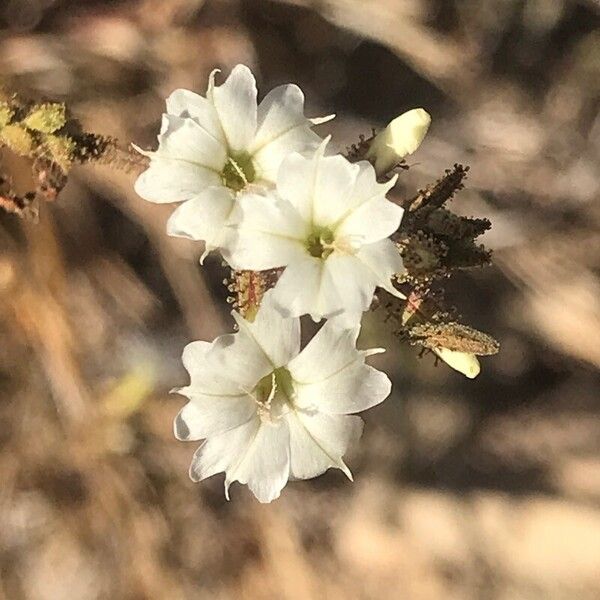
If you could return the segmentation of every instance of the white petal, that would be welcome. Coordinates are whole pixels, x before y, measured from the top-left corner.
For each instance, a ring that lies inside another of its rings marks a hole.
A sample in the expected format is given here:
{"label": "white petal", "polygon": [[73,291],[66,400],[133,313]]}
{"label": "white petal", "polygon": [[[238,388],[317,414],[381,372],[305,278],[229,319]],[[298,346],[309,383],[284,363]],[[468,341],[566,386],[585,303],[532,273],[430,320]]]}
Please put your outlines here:
{"label": "white petal", "polygon": [[191,397],[195,395],[238,395],[253,389],[258,381],[272,371],[271,363],[253,339],[245,331],[235,334],[229,334],[217,337],[210,346],[203,354],[198,349],[203,342],[193,342],[184,349],[183,362],[190,375],[191,381],[189,386],[180,389],[179,392]]}
{"label": "white petal", "polygon": [[209,351],[212,347],[212,343],[205,341],[193,341],[186,345],[182,354],[182,362],[185,368],[192,377],[197,373],[198,366],[203,364]]}
{"label": "white petal", "polygon": [[348,414],[363,411],[382,402],[389,394],[391,390],[391,383],[386,374],[371,367],[361,362],[354,362],[326,379],[316,383],[306,384],[297,384],[298,406],[305,407],[316,407],[321,412],[332,414]]}
{"label": "white petal", "polygon": [[299,479],[308,479],[320,475],[330,468],[339,466],[339,462],[334,457],[330,457],[326,452],[310,434],[298,417],[295,411],[291,411],[286,416],[290,432],[290,474],[292,478]]}
{"label": "white petal", "polygon": [[183,118],[191,118],[223,146],[226,147],[226,141],[218,115],[214,106],[209,100],[191,91],[183,89],[178,89],[173,91],[166,101],[166,113]]}
{"label": "white petal", "polygon": [[310,122],[304,115],[304,96],[300,88],[293,84],[277,86],[267,94],[258,106],[257,117],[257,132],[249,151],[254,153],[283,135],[300,126],[310,126]]}
{"label": "white petal", "polygon": [[372,301],[376,285],[372,272],[355,256],[334,252],[325,262],[324,269],[325,273],[322,279],[322,286],[320,291],[321,303],[318,308],[323,316],[331,316],[336,314],[347,313],[360,317],[362,312],[368,309]]}
{"label": "white petal", "polygon": [[245,320],[238,313],[233,313],[239,328],[240,334],[246,334],[253,338],[256,343],[267,356],[275,369],[285,365],[300,352],[300,323],[299,319],[284,318],[279,311],[272,306],[272,291],[268,291],[263,297],[260,308],[253,322]]}
{"label": "white petal", "polygon": [[375,287],[371,273],[356,257],[334,254],[324,261],[307,255],[298,261],[291,262],[284,271],[273,291],[273,303],[284,316],[300,316],[308,313],[315,321],[323,318],[338,317],[343,314],[347,316],[346,323],[354,324],[370,304]]}
{"label": "white petal", "polygon": [[196,196],[208,186],[217,186],[221,184],[221,178],[215,171],[193,164],[173,159],[158,157],[154,154],[148,169],[141,174],[136,181],[135,186],[136,193],[147,201],[158,203],[166,203],[186,201]]}
{"label": "white petal", "polygon": [[234,429],[209,438],[198,448],[193,457],[190,469],[190,478],[194,481],[198,482],[220,472],[224,472],[231,466],[236,464],[245,454],[255,437],[260,426],[260,421],[257,417]]}
{"label": "white petal", "polygon": [[291,203],[305,222],[310,224],[312,219],[312,183],[314,168],[313,162],[302,155],[298,153],[292,153],[283,160],[279,169],[276,182],[278,195],[285,200]]}
{"label": "white petal", "polygon": [[406,112],[397,117],[382,131],[376,137],[371,144],[366,158],[375,159],[375,169],[380,174],[388,171],[405,156],[411,154],[417,150],[424,138],[431,122],[431,117],[424,109],[418,108]]}
{"label": "white petal", "polygon": [[234,229],[234,236],[228,258],[232,266],[237,269],[263,270],[283,266],[295,260],[301,259],[307,254],[305,243],[308,234],[306,225],[291,205],[272,194],[263,195],[252,193],[248,193],[238,196],[236,215],[237,224]]}
{"label": "white petal", "polygon": [[334,320],[328,320],[319,330],[297,357],[290,361],[288,368],[294,380],[300,383],[312,383],[325,380],[345,368],[355,363],[364,363],[364,355],[356,349],[356,342],[360,329],[359,324],[352,328],[343,328]]}
{"label": "white petal", "polygon": [[336,227],[349,215],[361,205],[371,200],[378,198],[384,198],[387,193],[395,184],[397,180],[397,175],[393,177],[386,183],[378,183],[375,171],[372,165],[367,161],[359,161],[353,165],[358,169],[352,190],[346,200],[345,211],[340,211],[338,219],[333,226]]}
{"label": "white petal", "polygon": [[351,163],[341,155],[329,156],[322,156],[318,155],[315,159],[315,170],[313,176],[313,224],[326,227],[336,224],[346,214],[351,194],[360,170],[359,166]]}
{"label": "white petal", "polygon": [[257,92],[255,79],[249,68],[243,65],[237,65],[223,84],[212,88],[211,93],[212,101],[218,113],[230,150],[234,152],[248,151],[256,132],[257,120]]}
{"label": "white petal", "polygon": [[452,368],[469,378],[473,379],[479,375],[481,369],[479,361],[476,355],[470,353],[455,351],[453,351],[442,347],[433,349],[433,352]]}
{"label": "white petal", "polygon": [[207,250],[221,246],[223,235],[223,227],[227,222],[235,203],[235,199],[230,191],[223,187],[210,187],[196,197],[179,206],[170,217],[167,224],[167,233],[172,236],[206,241]]}
{"label": "white petal", "polygon": [[360,205],[347,216],[338,226],[335,231],[335,236],[347,236],[360,240],[360,244],[369,244],[380,240],[389,236],[398,229],[404,212],[401,207],[389,201],[384,196],[370,200]]}
{"label": "white petal", "polygon": [[349,198],[361,167],[352,164],[340,155],[334,156],[323,156],[328,139],[326,139],[312,156],[308,157],[295,153],[290,155],[282,162],[277,179],[277,189],[280,196],[292,203],[306,222],[322,226],[331,226],[347,213]]}
{"label": "white petal", "polygon": [[256,434],[237,464],[231,466],[226,473],[226,495],[228,496],[228,486],[235,481],[246,484],[260,502],[267,503],[279,497],[281,491],[289,479],[290,463],[290,439],[288,426],[285,420],[281,420],[274,424],[261,424]]}
{"label": "white petal", "polygon": [[294,423],[293,418],[289,418],[290,427],[292,463],[291,472],[292,476],[298,478],[308,478],[321,473],[328,467],[338,467],[352,480],[350,471],[343,461],[343,457],[349,448],[359,440],[362,433],[363,425],[362,418],[355,416],[337,415],[333,416],[316,412],[295,411],[298,423]]}
{"label": "white petal", "polygon": [[290,263],[284,271],[274,289],[272,298],[274,306],[286,317],[297,317],[309,313],[314,306],[321,284],[323,261],[305,254],[305,256],[299,260]]}
{"label": "white petal", "polygon": [[384,239],[374,243],[362,246],[354,256],[371,270],[373,278],[377,286],[385,289],[390,293],[400,298],[406,297],[392,285],[392,275],[404,273],[405,269],[398,249],[390,239]]}
{"label": "white petal", "polygon": [[222,171],[227,159],[227,151],[225,146],[190,118],[185,118],[164,114],[161,132],[159,136],[159,147],[154,156],[176,159],[199,165],[206,168],[211,169],[218,173]]}
{"label": "white petal", "polygon": [[249,396],[244,394],[239,396],[197,396],[184,406],[174,420],[174,432],[176,438],[183,441],[198,440],[223,433],[244,424],[256,415],[256,402]]}
{"label": "white petal", "polygon": [[257,177],[265,181],[273,183],[277,181],[280,166],[282,162],[290,153],[298,151],[307,152],[313,151],[321,143],[321,139],[313,132],[309,129],[309,125],[302,125],[288,131],[268,144],[264,146],[253,155],[253,159],[254,165],[257,171]]}
{"label": "white petal", "polygon": [[254,157],[255,165],[258,169],[260,178],[274,182],[281,162],[288,154],[295,151],[300,152],[316,149],[321,140],[311,129],[312,124],[304,115],[304,95],[298,86],[291,84],[277,87],[267,94],[258,107],[258,127],[256,136],[249,150]]}

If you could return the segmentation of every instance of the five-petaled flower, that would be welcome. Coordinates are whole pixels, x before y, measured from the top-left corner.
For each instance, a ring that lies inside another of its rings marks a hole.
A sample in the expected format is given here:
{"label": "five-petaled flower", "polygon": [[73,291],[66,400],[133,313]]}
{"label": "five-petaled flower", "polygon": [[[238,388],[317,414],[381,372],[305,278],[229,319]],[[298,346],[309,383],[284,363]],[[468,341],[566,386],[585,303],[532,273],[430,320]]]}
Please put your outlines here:
{"label": "five-petaled flower", "polygon": [[167,228],[169,234],[205,241],[207,251],[220,246],[227,231],[224,227],[235,204],[236,193],[251,185],[272,185],[281,162],[290,151],[306,151],[316,148],[321,140],[311,129],[313,125],[326,119],[309,119],[304,116],[304,95],[295,84],[282,85],[269,92],[257,107],[257,90],[254,76],[246,66],[238,64],[220,87],[214,84],[215,70],[210,77],[206,97],[179,88],[167,98],[157,152],[142,152],[150,157],[150,166],[136,181],[135,188],[138,194],[146,200],[157,203],[184,202],[171,216]]}
{"label": "five-petaled flower", "polygon": [[402,208],[386,199],[386,193],[395,184],[396,176],[384,184],[378,183],[373,167],[366,160],[353,164],[340,155],[324,156],[327,139],[311,157],[293,152],[282,162],[277,179],[276,191],[248,192],[240,195],[237,203],[235,233],[231,238],[227,259],[235,269],[263,270],[286,267],[273,292],[273,303],[284,316],[295,317],[308,314],[315,320],[337,316],[344,317],[347,323],[356,323],[371,304],[375,288],[380,286],[396,296],[403,297],[392,284],[392,276],[404,270],[398,249],[388,237],[398,229],[403,213]]}
{"label": "five-petaled flower", "polygon": [[382,402],[390,393],[391,383],[385,374],[365,364],[365,357],[383,350],[358,351],[355,346],[360,327],[343,328],[334,320],[327,321],[301,352],[299,319],[286,319],[270,305],[272,292],[268,292],[254,321],[249,322],[233,312],[239,327],[238,333],[220,336],[211,343],[200,341],[190,343],[183,352],[183,362],[190,375],[191,385],[175,390],[190,399],[175,419],[175,436],[181,440],[205,440],[194,455],[190,470],[191,479],[198,481],[225,471],[225,493],[234,480],[246,484],[260,502],[269,502],[278,497],[289,478],[306,479],[317,476],[331,467],[339,468],[351,479],[351,474],[343,459],[348,448],[362,433],[363,420],[354,414]]}

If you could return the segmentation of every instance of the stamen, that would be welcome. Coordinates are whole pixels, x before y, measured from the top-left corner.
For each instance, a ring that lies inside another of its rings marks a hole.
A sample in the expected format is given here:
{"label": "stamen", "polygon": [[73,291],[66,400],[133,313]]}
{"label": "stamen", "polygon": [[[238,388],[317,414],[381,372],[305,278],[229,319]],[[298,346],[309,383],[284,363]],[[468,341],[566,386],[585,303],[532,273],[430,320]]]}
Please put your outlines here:
{"label": "stamen", "polygon": [[255,400],[257,414],[262,421],[272,423],[276,421],[288,412],[293,403],[294,393],[291,375],[283,366],[275,370],[260,380],[255,388],[252,392],[245,392]]}

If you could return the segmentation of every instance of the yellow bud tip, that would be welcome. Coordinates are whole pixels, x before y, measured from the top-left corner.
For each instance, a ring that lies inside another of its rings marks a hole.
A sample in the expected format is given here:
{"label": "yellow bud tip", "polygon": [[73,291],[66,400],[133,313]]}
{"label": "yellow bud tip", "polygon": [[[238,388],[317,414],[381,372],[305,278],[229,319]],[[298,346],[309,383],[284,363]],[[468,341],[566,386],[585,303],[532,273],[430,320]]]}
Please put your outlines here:
{"label": "yellow bud tip", "polygon": [[479,361],[474,354],[451,350],[441,347],[433,349],[435,354],[449,366],[472,380],[479,375],[481,369]]}
{"label": "yellow bud tip", "polygon": [[386,173],[398,163],[404,157],[415,152],[421,144],[429,128],[431,121],[430,115],[422,108],[416,108],[402,114],[390,122],[386,128],[375,137],[367,153],[367,158],[375,159],[375,168],[378,174]]}

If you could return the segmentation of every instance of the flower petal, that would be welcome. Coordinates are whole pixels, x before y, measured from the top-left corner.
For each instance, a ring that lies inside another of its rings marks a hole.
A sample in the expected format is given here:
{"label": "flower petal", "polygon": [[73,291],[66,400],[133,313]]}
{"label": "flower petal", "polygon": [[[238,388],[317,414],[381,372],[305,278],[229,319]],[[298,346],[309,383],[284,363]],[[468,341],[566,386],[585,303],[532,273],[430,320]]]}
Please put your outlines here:
{"label": "flower petal", "polygon": [[196,93],[183,89],[177,89],[170,94],[166,101],[166,112],[171,115],[183,118],[191,118],[210,135],[218,141],[224,148],[227,144],[217,112],[214,106],[210,101]]}
{"label": "flower petal", "polygon": [[148,169],[139,176],[135,183],[135,192],[147,201],[158,203],[166,203],[186,201],[196,196],[205,188],[212,185],[219,185],[221,181],[220,177],[215,171],[191,163],[163,157],[158,157],[154,154]]}
{"label": "flower petal", "polygon": [[225,485],[227,498],[229,485],[235,481],[246,484],[261,503],[267,503],[279,497],[281,491],[289,479],[290,465],[290,440],[289,429],[286,421],[281,420],[276,423],[262,423],[253,439],[249,444],[237,463],[227,469]]}
{"label": "flower petal", "polygon": [[336,373],[357,362],[364,362],[363,354],[356,349],[356,342],[360,329],[358,324],[352,328],[340,327],[336,319],[326,322],[319,330],[297,357],[288,363],[288,368],[294,380],[299,383],[313,383],[322,381],[327,379]]}
{"label": "flower petal", "polygon": [[198,482],[220,472],[225,472],[231,465],[235,465],[245,453],[255,437],[260,426],[260,421],[257,417],[234,429],[209,438],[196,450],[192,460],[189,473],[192,480]]}
{"label": "flower petal", "polygon": [[308,384],[297,384],[297,405],[303,407],[315,407],[321,412],[329,414],[350,414],[365,410],[380,403],[391,393],[391,383],[386,374],[370,366],[360,362],[354,362],[327,378],[319,382]]}
{"label": "flower petal", "polygon": [[304,95],[298,86],[291,84],[277,87],[270,91],[258,106],[258,127],[256,136],[249,150],[254,157],[256,165],[259,169],[261,178],[271,181],[275,181],[281,161],[291,152],[296,151],[315,150],[321,140],[311,129],[312,124],[304,115]]}
{"label": "flower petal", "polygon": [[335,225],[347,211],[350,197],[360,170],[359,166],[351,163],[341,155],[329,156],[321,156],[317,154],[315,158],[315,169],[313,179],[314,183],[313,192],[313,223],[319,226],[327,227]]}
{"label": "flower petal", "polygon": [[377,242],[362,246],[355,255],[371,272],[376,285],[384,289],[393,295],[400,298],[406,298],[403,294],[392,285],[392,276],[395,274],[402,274],[405,270],[398,248],[395,245],[390,239],[384,239]]}
{"label": "flower petal", "polygon": [[277,179],[277,189],[280,196],[292,203],[302,217],[307,223],[325,227],[331,226],[347,213],[349,199],[357,177],[360,171],[360,167],[351,163],[341,156],[324,156],[328,137],[316,151],[313,156],[307,157],[297,153],[291,154],[282,162]]}
{"label": "flower petal", "polygon": [[335,467],[341,469],[352,480],[351,472],[343,461],[343,457],[349,447],[358,441],[362,433],[363,425],[362,418],[355,416],[334,416],[315,412],[296,411],[294,415],[287,416],[290,429],[291,464],[290,472],[293,478],[306,479],[320,474],[330,467]]}
{"label": "flower petal", "polygon": [[305,254],[300,260],[294,261],[288,265],[279,279],[273,291],[272,301],[274,305],[281,314],[287,317],[297,317],[309,313],[315,304],[315,300],[318,295],[321,283],[323,261]]}
{"label": "flower petal", "polygon": [[190,397],[204,395],[215,395],[219,396],[236,395],[252,390],[260,379],[272,371],[272,365],[264,353],[257,345],[253,338],[244,333],[222,335],[216,338],[207,350],[201,345],[207,342],[193,342],[185,347],[182,358],[184,366],[190,375],[191,382],[189,386],[180,389],[179,392]]}
{"label": "flower petal", "polygon": [[317,148],[322,141],[315,133],[310,130],[309,125],[300,125],[288,131],[262,147],[253,156],[254,165],[257,171],[257,177],[265,181],[273,183],[277,181],[279,170],[283,160],[291,153],[298,151],[311,151]]}
{"label": "flower petal", "polygon": [[343,237],[347,236],[359,240],[363,244],[369,244],[388,237],[397,230],[400,224],[404,210],[399,206],[389,201],[384,197],[376,197],[362,204],[345,217],[335,230],[335,235]]}
{"label": "flower petal", "polygon": [[384,198],[387,193],[395,184],[397,180],[397,176],[392,177],[388,182],[382,183],[377,182],[376,174],[372,165],[367,161],[359,161],[353,165],[358,169],[354,185],[346,202],[345,207],[345,211],[340,211],[339,217],[333,227],[337,228],[341,222],[353,212],[356,208],[372,199],[380,198]]}
{"label": "flower petal", "polygon": [[161,131],[159,137],[159,147],[154,156],[177,159],[208,168],[220,173],[225,165],[227,158],[227,151],[225,146],[199,125],[193,119],[164,114]]}
{"label": "flower petal", "polygon": [[260,308],[253,322],[244,319],[237,313],[232,313],[239,327],[239,335],[249,335],[268,357],[274,368],[278,368],[285,365],[300,352],[300,323],[299,319],[284,318],[279,311],[272,306],[272,291],[268,291],[263,297]]}
{"label": "flower petal", "polygon": [[178,207],[172,214],[167,223],[167,233],[172,236],[205,241],[208,250],[218,247],[223,243],[224,227],[228,220],[235,204],[235,200],[231,192],[223,187],[210,187],[199,195]]}
{"label": "flower petal", "polygon": [[334,252],[325,262],[320,295],[322,302],[319,308],[322,316],[329,316],[346,313],[360,319],[364,311],[368,309],[372,301],[376,285],[372,272],[354,255],[350,255]]}
{"label": "flower petal", "polygon": [[305,224],[291,205],[272,194],[245,193],[238,197],[233,238],[228,258],[232,266],[237,269],[263,270],[283,266],[295,260],[302,259],[307,253],[304,244],[308,234]]}
{"label": "flower petal", "polygon": [[283,160],[279,169],[276,182],[278,195],[285,200],[291,203],[305,223],[312,224],[312,184],[315,169],[314,158],[308,158],[298,153],[292,153]]}
{"label": "flower petal", "polygon": [[257,114],[257,133],[249,150],[252,154],[274,141],[281,136],[300,126],[310,126],[310,122],[304,115],[304,95],[299,87],[293,84],[279,86],[270,91],[259,104]]}
{"label": "flower petal", "polygon": [[293,479],[308,479],[320,475],[330,468],[340,466],[336,458],[330,457],[326,452],[311,435],[297,415],[295,411],[291,411],[286,416],[290,432],[290,474]]}
{"label": "flower petal", "polygon": [[255,79],[249,68],[243,65],[237,65],[231,72],[229,76],[222,85],[210,88],[210,96],[219,116],[230,151],[237,152],[247,151],[251,144],[256,132],[257,120],[257,92]]}
{"label": "flower petal", "polygon": [[283,272],[273,291],[273,303],[284,316],[301,316],[309,313],[314,320],[345,315],[346,322],[351,325],[360,319],[361,314],[370,305],[375,287],[371,272],[355,257],[333,253],[327,260],[323,260],[306,255],[300,260],[291,262]]}
{"label": "flower petal", "polygon": [[195,441],[228,431],[246,423],[256,414],[256,403],[248,394],[242,394],[238,396],[196,396],[184,406],[174,420],[174,433],[176,438],[183,441]]}

